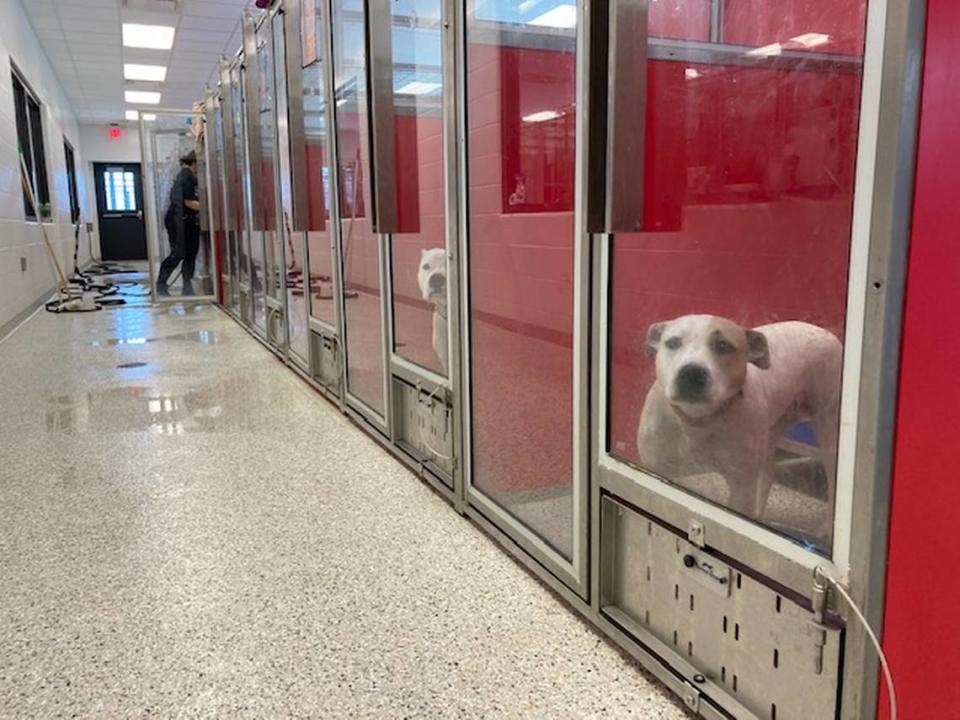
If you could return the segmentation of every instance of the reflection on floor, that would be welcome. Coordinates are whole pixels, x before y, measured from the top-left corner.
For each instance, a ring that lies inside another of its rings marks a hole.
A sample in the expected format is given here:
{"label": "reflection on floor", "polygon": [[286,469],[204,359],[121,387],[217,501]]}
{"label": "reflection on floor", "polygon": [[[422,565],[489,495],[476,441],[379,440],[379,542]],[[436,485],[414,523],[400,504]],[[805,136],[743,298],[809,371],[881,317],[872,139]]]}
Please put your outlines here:
{"label": "reflection on floor", "polygon": [[64,316],[41,313],[0,345],[0,435],[3,439],[0,498],[0,718],[215,717],[226,718],[339,717],[626,717],[673,720],[686,716],[674,702],[482,535],[279,363],[225,315],[207,306],[173,305]]}

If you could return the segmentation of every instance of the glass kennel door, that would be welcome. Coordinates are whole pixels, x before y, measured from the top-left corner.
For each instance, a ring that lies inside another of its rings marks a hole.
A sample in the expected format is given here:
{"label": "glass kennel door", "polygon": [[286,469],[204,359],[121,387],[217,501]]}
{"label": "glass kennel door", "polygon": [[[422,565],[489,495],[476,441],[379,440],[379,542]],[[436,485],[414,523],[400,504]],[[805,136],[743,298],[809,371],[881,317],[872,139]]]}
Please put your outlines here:
{"label": "glass kennel door", "polygon": [[[610,3],[607,106],[590,120],[605,127],[605,190],[590,213],[598,238],[599,469],[600,611],[650,644],[659,642],[705,673],[715,692],[761,716],[834,717],[842,638],[836,627],[824,629],[820,646],[797,640],[812,623],[803,599],[811,597],[814,567],[824,564],[845,568],[849,556],[853,437],[851,423],[840,424],[857,398],[856,379],[844,380],[844,362],[857,357],[862,302],[863,242],[854,200],[867,16],[867,0],[804,2],[727,0],[711,3]],[[791,692],[778,686],[776,673],[785,670],[796,680]],[[683,605],[684,617],[669,608]]]}
{"label": "glass kennel door", "polygon": [[244,99],[247,121],[246,130],[248,157],[250,218],[251,222],[251,282],[253,286],[255,327],[264,332],[269,342],[277,348],[284,348],[286,343],[283,316],[283,279],[281,271],[283,263],[282,235],[277,225],[276,111],[275,106],[271,24],[269,15],[262,15],[257,21],[246,11],[243,18],[244,46]]}
{"label": "glass kennel door", "polygon": [[367,75],[366,8],[359,0],[332,0],[332,40],[335,107],[336,168],[339,203],[343,322],[341,329],[345,357],[346,399],[351,407],[383,430],[387,428],[387,359],[385,337],[385,306],[383,288],[383,237],[375,231],[371,190],[371,142]]}
{"label": "glass kennel door", "polygon": [[[294,174],[295,160],[302,158],[303,138],[303,107],[300,95],[302,70],[300,55],[301,28],[298,0],[289,0],[278,7],[283,9],[272,16],[273,53],[275,77],[278,183],[280,222],[280,233],[284,240],[284,299],[286,323],[285,332],[289,358],[303,370],[309,369],[309,339],[308,335],[309,295],[305,290],[307,260],[303,220],[296,210],[304,209],[305,183],[302,163],[296,166],[301,172]],[[294,155],[294,144],[299,152]]]}
{"label": "glass kennel door", "polygon": [[463,276],[467,286],[466,443],[466,485],[469,504],[575,591],[585,595],[586,472],[584,467],[586,430],[582,352],[585,343],[581,326],[585,237],[578,234],[575,207],[577,181],[579,45],[582,40],[577,7],[553,0],[543,3],[467,0],[465,4],[465,43],[466,213],[466,261]]}
{"label": "glass kennel door", "polygon": [[[212,278],[215,265],[209,233],[201,232],[201,221],[174,209],[181,202],[185,174],[192,172],[201,214],[209,211],[207,199],[201,189],[202,184],[196,173],[203,172],[199,161],[194,172],[180,161],[192,152],[199,159],[205,154],[202,112],[157,109],[151,111],[155,119],[140,121],[141,150],[143,157],[146,219],[151,286],[154,302],[181,301],[185,298],[214,300]],[[158,277],[166,262],[165,286],[158,286]]]}

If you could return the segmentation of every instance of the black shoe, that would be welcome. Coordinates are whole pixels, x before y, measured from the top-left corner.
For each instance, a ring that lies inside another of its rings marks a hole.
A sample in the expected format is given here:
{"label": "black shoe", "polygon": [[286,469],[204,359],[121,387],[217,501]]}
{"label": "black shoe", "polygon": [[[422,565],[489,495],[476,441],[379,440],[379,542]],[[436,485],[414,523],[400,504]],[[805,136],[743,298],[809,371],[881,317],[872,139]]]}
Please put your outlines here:
{"label": "black shoe", "polygon": [[167,285],[164,283],[158,283],[156,288],[156,292],[157,296],[162,297],[169,297],[169,291]]}
{"label": "black shoe", "polygon": [[195,294],[194,289],[190,281],[184,281],[182,287],[182,296],[192,296]]}

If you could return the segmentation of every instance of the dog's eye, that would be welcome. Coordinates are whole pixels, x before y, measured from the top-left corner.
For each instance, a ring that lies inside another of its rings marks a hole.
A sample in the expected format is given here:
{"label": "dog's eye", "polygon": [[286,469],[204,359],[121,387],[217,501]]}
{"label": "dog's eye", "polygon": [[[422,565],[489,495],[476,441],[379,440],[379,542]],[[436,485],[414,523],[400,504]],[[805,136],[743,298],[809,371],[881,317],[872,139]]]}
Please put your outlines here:
{"label": "dog's eye", "polygon": [[429,264],[425,264],[422,266],[422,270],[426,271],[430,270],[430,268]]}
{"label": "dog's eye", "polygon": [[671,350],[676,350],[681,346],[682,342],[681,338],[675,336],[668,339],[665,343],[666,347]]}
{"label": "dog's eye", "polygon": [[727,341],[722,339],[717,341],[715,347],[715,351],[719,354],[729,354],[735,351],[734,345]]}

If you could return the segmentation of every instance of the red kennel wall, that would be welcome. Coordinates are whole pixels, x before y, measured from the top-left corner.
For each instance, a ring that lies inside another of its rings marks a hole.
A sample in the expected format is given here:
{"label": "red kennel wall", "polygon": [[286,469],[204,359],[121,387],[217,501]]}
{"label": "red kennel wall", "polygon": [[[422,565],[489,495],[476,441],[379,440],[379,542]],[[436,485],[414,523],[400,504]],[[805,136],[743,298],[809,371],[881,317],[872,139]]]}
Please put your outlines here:
{"label": "red kennel wall", "polygon": [[[960,182],[960,44],[960,5],[954,0],[929,0],[912,234],[910,242],[898,405],[889,549],[884,644],[895,678],[901,718],[960,718],[960,553],[955,534],[960,518],[960,484],[956,476],[956,449],[960,446],[958,361],[960,354],[959,272],[960,268],[960,204],[956,200]],[[885,701],[878,717],[889,717]]]}

